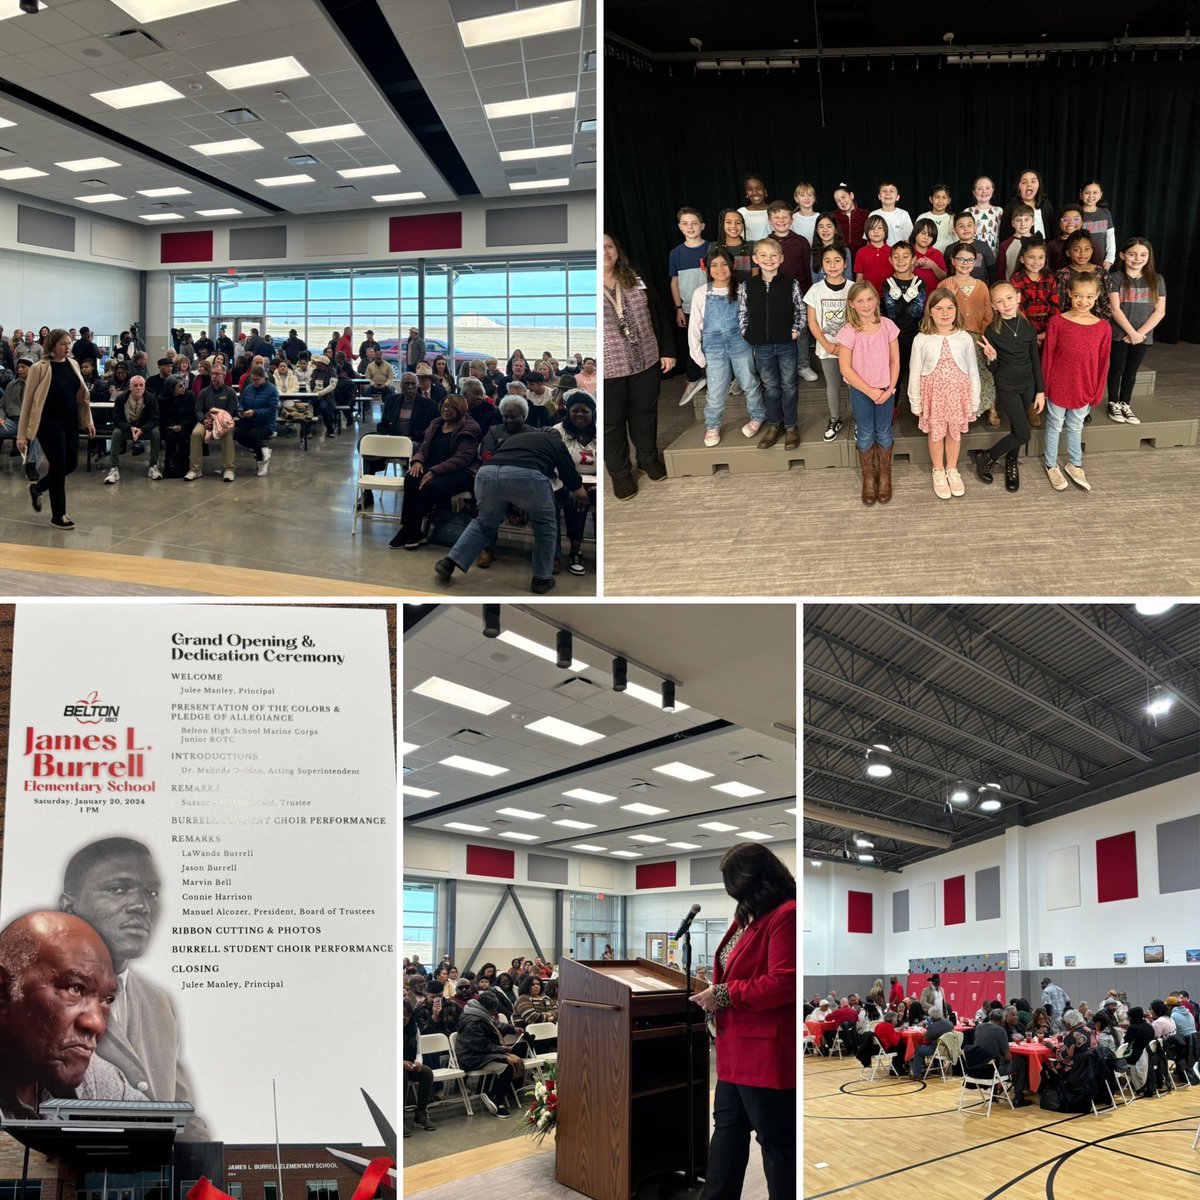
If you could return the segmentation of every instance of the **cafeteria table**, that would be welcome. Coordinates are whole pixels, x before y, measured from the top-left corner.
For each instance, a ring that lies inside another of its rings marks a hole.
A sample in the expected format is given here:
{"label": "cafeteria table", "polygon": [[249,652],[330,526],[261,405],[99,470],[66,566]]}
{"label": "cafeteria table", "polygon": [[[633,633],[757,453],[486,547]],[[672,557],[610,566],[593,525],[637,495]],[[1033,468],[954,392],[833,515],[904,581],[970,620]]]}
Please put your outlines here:
{"label": "cafeteria table", "polygon": [[1055,1049],[1050,1045],[1032,1041],[1027,1041],[1022,1043],[1012,1043],[1009,1048],[1012,1054],[1022,1056],[1027,1059],[1028,1072],[1028,1084],[1029,1090],[1036,1093],[1040,1085],[1042,1070],[1042,1063],[1052,1057]]}

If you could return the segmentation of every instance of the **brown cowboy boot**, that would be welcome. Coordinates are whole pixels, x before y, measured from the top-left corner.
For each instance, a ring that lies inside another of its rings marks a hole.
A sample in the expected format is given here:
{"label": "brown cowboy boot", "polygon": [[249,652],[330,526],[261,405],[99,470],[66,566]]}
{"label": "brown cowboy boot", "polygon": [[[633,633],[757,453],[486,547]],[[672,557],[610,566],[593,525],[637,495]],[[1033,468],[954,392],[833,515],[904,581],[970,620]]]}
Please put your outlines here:
{"label": "brown cowboy boot", "polygon": [[880,505],[889,502],[892,496],[892,460],[894,447],[889,447],[885,450],[875,446],[878,469],[877,498]]}
{"label": "brown cowboy boot", "polygon": [[873,505],[876,500],[877,481],[875,456],[877,447],[873,446],[867,451],[858,450],[863,482],[861,500],[866,505]]}

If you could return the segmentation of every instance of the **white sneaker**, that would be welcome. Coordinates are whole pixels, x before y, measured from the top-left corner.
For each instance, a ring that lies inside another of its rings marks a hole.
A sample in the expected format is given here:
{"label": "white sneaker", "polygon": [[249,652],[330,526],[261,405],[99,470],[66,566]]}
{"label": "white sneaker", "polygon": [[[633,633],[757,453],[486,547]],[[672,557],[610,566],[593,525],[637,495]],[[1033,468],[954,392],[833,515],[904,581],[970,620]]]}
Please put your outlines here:
{"label": "white sneaker", "polygon": [[269,461],[266,456],[268,451],[264,450],[264,458],[256,464],[256,474],[259,478],[268,474]]}
{"label": "white sneaker", "polygon": [[818,374],[810,366],[806,366],[799,371],[800,377],[806,381],[811,382],[817,382],[819,378]]}
{"label": "white sneaker", "polygon": [[950,491],[951,497],[962,497],[965,493],[965,487],[961,476],[957,469],[953,469],[946,470],[946,478]]}
{"label": "white sneaker", "polygon": [[228,469],[223,472],[222,479],[226,482],[234,482],[235,476],[233,469]]}
{"label": "white sneaker", "polygon": [[103,481],[106,485],[115,484],[120,481],[120,473],[118,468],[114,467],[109,470]]}
{"label": "white sneaker", "polygon": [[498,1115],[498,1107],[492,1098],[485,1092],[481,1092],[479,1097],[487,1109],[494,1115]]}
{"label": "white sneaker", "polygon": [[157,465],[151,464],[148,469],[148,478],[152,480],[161,480],[163,476]]}
{"label": "white sneaker", "polygon": [[706,389],[707,385],[706,378],[702,378],[691,383],[686,386],[679,402],[680,407],[686,406],[698,393]]}
{"label": "white sneaker", "polygon": [[184,477],[184,481],[193,481],[200,478],[200,472],[192,470],[189,470]]}
{"label": "white sneaker", "polygon": [[741,431],[744,437],[749,438],[755,437],[758,433],[762,426],[763,422],[755,419],[751,419],[742,427]]}
{"label": "white sneaker", "polygon": [[1140,419],[1134,413],[1129,403],[1121,402],[1118,407],[1126,423],[1135,424],[1141,424]]}
{"label": "white sneaker", "polygon": [[843,426],[843,421],[839,418],[830,418],[826,429],[823,435],[823,440],[827,442],[835,441]]}
{"label": "white sneaker", "polygon": [[932,471],[932,479],[933,489],[937,497],[943,499],[950,499],[952,494],[945,470],[934,468]]}
{"label": "white sneaker", "polygon": [[719,445],[721,437],[721,430],[718,428],[710,428],[705,430],[704,441],[705,447],[714,447]]}

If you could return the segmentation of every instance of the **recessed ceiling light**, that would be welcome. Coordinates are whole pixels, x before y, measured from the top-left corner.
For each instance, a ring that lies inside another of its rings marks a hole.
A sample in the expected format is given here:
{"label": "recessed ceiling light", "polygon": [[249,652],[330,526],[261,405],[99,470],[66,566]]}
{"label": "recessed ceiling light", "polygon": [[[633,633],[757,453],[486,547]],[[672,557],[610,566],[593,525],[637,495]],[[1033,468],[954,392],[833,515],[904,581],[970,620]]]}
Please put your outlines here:
{"label": "recessed ceiling light", "polygon": [[549,180],[541,180],[513,183],[509,184],[510,190],[516,191],[523,190],[533,190],[545,188],[564,187],[569,185],[569,178],[560,178]]}
{"label": "recessed ceiling light", "polygon": [[377,166],[346,169],[339,170],[338,174],[342,177],[348,179],[397,174],[401,173],[401,169],[393,164],[386,164]]}
{"label": "recessed ceiling light", "polygon": [[56,162],[56,166],[69,171],[78,172],[96,169],[116,168],[122,165],[115,161],[104,157],[93,157],[84,159]]}
{"label": "recessed ceiling light", "polygon": [[498,102],[485,105],[485,116],[491,120],[574,108],[576,101],[576,92],[566,92],[521,100]]}
{"label": "recessed ceiling light", "polygon": [[464,47],[468,48],[580,28],[581,22],[581,0],[560,0],[560,2],[512,11],[507,11],[484,17],[457,22]]}
{"label": "recessed ceiling light", "polygon": [[417,694],[483,715],[491,715],[509,706],[509,702],[435,676],[415,686],[412,691]]}
{"label": "recessed ceiling light", "polygon": [[601,853],[605,852],[605,847],[598,846],[584,843],[585,844],[573,844],[571,848],[590,852]]}
{"label": "recessed ceiling light", "polygon": [[588,744],[602,739],[606,736],[578,725],[563,721],[556,717],[546,716],[527,725],[526,729],[560,740],[576,744]]}
{"label": "recessed ceiling light", "polygon": [[252,139],[248,138],[240,138],[195,145],[191,149],[207,156],[216,156],[233,153],[238,153],[264,149],[261,145]]}
{"label": "recessed ceiling light", "polygon": [[440,761],[440,765],[446,766],[481,775],[492,777],[507,773],[509,769],[458,755],[454,755]]}
{"label": "recessed ceiling light", "polygon": [[612,856],[632,859],[636,858],[640,858],[644,856],[642,853],[638,852],[623,850],[615,850],[611,852]]}
{"label": "recessed ceiling light", "polygon": [[0,118],[0,128],[15,127],[17,123],[13,121],[4,118]]}
{"label": "recessed ceiling light", "polygon": [[693,850],[702,848],[700,844],[689,843],[685,842],[666,842],[668,847],[684,850]]}
{"label": "recessed ceiling light", "polygon": [[301,173],[281,176],[259,178],[254,181],[258,184],[266,187],[285,186],[316,182],[311,175]]}
{"label": "recessed ceiling light", "polygon": [[510,831],[500,833],[499,837],[513,840],[528,841],[534,841],[539,840],[539,835]]}
{"label": "recessed ceiling light", "polygon": [[735,782],[730,782],[717,785],[712,785],[712,789],[741,798],[747,798],[751,796],[766,794],[763,790]]}
{"label": "recessed ceiling light", "polygon": [[506,162],[530,160],[547,157],[558,157],[572,154],[572,146],[568,144],[548,147],[536,147],[518,150],[502,151],[499,155],[501,161]]}
{"label": "recessed ceiling light", "polygon": [[23,167],[19,168],[11,168],[6,170],[0,171],[0,179],[5,180],[17,180],[48,176],[47,172],[28,167]]}
{"label": "recessed ceiling light", "polygon": [[614,801],[618,797],[582,788],[577,788],[563,793],[563,797],[599,804]]}
{"label": "recessed ceiling light", "polygon": [[206,72],[213,80],[229,90],[255,86],[308,76],[309,72],[294,57],[287,56]]}
{"label": "recessed ceiling light", "polygon": [[242,211],[235,208],[219,208],[217,209],[196,210],[197,215],[208,217],[242,215]]}
{"label": "recessed ceiling light", "polygon": [[798,815],[798,807],[792,807],[785,810],[788,813],[794,815]]}
{"label": "recessed ceiling light", "polygon": [[156,221],[179,220],[185,219],[182,214],[172,213],[159,213],[157,214],[141,214],[141,219],[149,221]]}
{"label": "recessed ceiling light", "polygon": [[[627,682],[625,690],[626,694],[646,703],[652,704],[655,708],[661,710],[662,700],[661,690],[652,689],[633,682]],[[677,713],[687,710],[689,706],[676,700],[673,711]]]}
{"label": "recessed ceiling light", "polygon": [[401,746],[401,751],[402,755],[407,754],[420,749],[420,745],[406,741],[402,741]]}
{"label": "recessed ceiling light", "polygon": [[233,0],[113,0],[117,5],[137,21],[144,24],[208,9],[231,3]]}
{"label": "recessed ceiling light", "polygon": [[657,772],[688,782],[693,782],[713,777],[713,773],[689,766],[681,762],[673,762],[665,765],[652,768]]}
{"label": "recessed ceiling light", "polygon": [[163,81],[153,81],[126,87],[106,90],[90,94],[93,98],[115,109],[123,109],[168,102],[172,100],[186,98],[178,91]]}
{"label": "recessed ceiling light", "polygon": [[[497,639],[551,663],[557,664],[557,651],[553,648],[542,645],[531,639],[507,630],[500,633]],[[572,671],[578,672],[588,669],[588,664],[573,658],[570,667]]]}
{"label": "recessed ceiling light", "polygon": [[495,811],[499,814],[525,820],[544,819],[543,815],[535,812],[516,808],[502,808]]}
{"label": "recessed ceiling light", "polygon": [[88,196],[75,197],[75,201],[86,203],[103,203],[121,201],[128,199],[128,197],[114,193],[104,193]]}
{"label": "recessed ceiling light", "polygon": [[366,136],[360,126],[354,123],[346,123],[338,125],[291,132],[287,134],[292,140],[301,145],[310,145],[322,142],[346,140]]}
{"label": "recessed ceiling light", "polygon": [[768,834],[757,831],[742,831],[735,834],[737,838],[756,841],[772,840],[773,836]]}
{"label": "recessed ceiling light", "polygon": [[732,832],[736,831],[737,826],[716,822],[707,822],[705,823],[700,823],[699,827],[711,830],[717,832]]}
{"label": "recessed ceiling light", "polygon": [[395,203],[416,200],[425,199],[427,195],[422,191],[414,191],[410,192],[376,195],[371,198],[378,203]]}
{"label": "recessed ceiling light", "polygon": [[460,822],[449,822],[444,825],[444,828],[476,833],[488,831],[488,827],[472,824]]}
{"label": "recessed ceiling light", "polygon": [[668,809],[640,803],[632,803],[619,806],[624,810],[634,812],[643,815],[651,816],[664,814],[668,812]]}
{"label": "recessed ceiling light", "polygon": [[629,835],[629,840],[634,840],[645,843],[664,843],[666,839],[661,837],[643,834],[636,834],[634,835]]}
{"label": "recessed ceiling light", "polygon": [[138,190],[138,194],[150,198],[187,195],[191,194],[190,190],[179,187],[165,187],[161,188],[142,190]]}
{"label": "recessed ceiling light", "polygon": [[1148,600],[1135,603],[1135,611],[1141,615],[1148,616],[1161,615],[1175,607],[1174,603],[1158,600]]}
{"label": "recessed ceiling light", "polygon": [[402,794],[419,798],[430,798],[438,796],[439,792],[403,784],[401,786]]}
{"label": "recessed ceiling light", "polygon": [[560,819],[552,822],[552,824],[563,827],[580,830],[592,829],[598,827],[594,824],[591,824],[570,819]]}

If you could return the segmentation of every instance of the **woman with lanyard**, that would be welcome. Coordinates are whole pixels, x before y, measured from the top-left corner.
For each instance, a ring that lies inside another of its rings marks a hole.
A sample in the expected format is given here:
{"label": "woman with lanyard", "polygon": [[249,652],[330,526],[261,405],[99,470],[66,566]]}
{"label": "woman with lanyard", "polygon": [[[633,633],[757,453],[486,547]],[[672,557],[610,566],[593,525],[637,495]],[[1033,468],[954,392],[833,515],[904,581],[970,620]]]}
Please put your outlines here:
{"label": "woman with lanyard", "polygon": [[48,466],[47,474],[30,485],[31,501],[35,512],[42,512],[41,494],[49,492],[53,526],[65,530],[74,529],[74,522],[66,515],[65,479],[77,466],[80,429],[86,429],[89,437],[95,437],[95,428],[91,415],[88,391],[77,364],[68,357],[72,341],[66,329],[48,331],[43,346],[44,356],[30,368],[27,376],[18,428],[17,450],[24,455],[31,440],[37,439]]}
{"label": "woman with lanyard", "polygon": [[675,358],[660,355],[662,318],[660,306],[632,267],[615,238],[606,234],[603,240],[605,403],[605,461],[617,500],[631,499],[638,492],[629,455],[629,443],[632,439],[640,468],[654,481],[666,478],[666,469],[657,448],[657,406],[662,375],[674,369]]}
{"label": "woman with lanyard", "polygon": [[751,1132],[758,1134],[769,1200],[794,1200],[796,1189],[796,893],[794,876],[774,854],[759,843],[738,843],[726,853],[719,865],[727,893],[737,902],[733,924],[722,940],[713,962],[713,985],[690,998],[708,1013],[716,1013],[717,1081],[713,1111],[714,1127],[702,1200],[736,1200],[741,1197]]}

